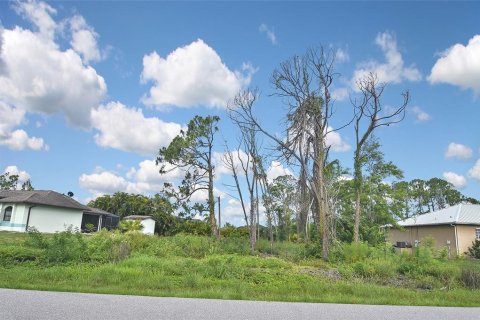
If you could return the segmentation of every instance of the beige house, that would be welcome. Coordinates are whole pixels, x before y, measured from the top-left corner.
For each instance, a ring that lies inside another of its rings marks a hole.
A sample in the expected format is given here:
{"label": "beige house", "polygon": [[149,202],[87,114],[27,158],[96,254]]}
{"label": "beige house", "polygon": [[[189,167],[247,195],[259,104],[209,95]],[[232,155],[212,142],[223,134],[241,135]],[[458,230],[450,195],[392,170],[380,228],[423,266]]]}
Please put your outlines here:
{"label": "beige house", "polygon": [[433,212],[415,216],[398,222],[398,225],[402,227],[402,230],[389,228],[388,233],[388,240],[395,246],[401,248],[415,247],[427,236],[433,237],[437,248],[440,249],[444,247],[448,248],[450,256],[464,254],[476,239],[480,239],[480,205],[464,204],[460,204]]}

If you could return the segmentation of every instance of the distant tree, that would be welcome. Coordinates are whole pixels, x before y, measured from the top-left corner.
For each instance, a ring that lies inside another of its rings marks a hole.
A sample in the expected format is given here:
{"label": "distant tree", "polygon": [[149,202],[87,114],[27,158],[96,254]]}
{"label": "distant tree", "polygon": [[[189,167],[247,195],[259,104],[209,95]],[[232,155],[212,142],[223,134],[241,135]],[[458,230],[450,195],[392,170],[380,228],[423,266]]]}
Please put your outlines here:
{"label": "distant tree", "polygon": [[[377,140],[371,138],[364,145],[362,157],[364,161],[363,184],[361,196],[361,220],[359,233],[362,240],[374,244],[384,241],[384,237],[380,230],[379,226],[387,224],[394,224],[399,218],[403,217],[404,207],[404,199],[400,197],[396,187],[398,180],[402,178],[402,171],[393,163],[385,160],[383,154],[380,150],[380,146]],[[337,229],[339,240],[351,242],[354,238],[355,223],[354,214],[356,209],[357,197],[354,179],[349,180],[342,179],[337,182],[340,190],[337,197],[337,205],[340,216]],[[386,182],[394,180],[392,183]]]}
{"label": "distant tree", "polygon": [[[18,190],[19,179],[19,175],[10,174],[9,172],[5,172],[5,173],[0,175],[0,190]],[[30,191],[34,190],[30,179],[29,179],[21,183],[20,191],[21,190],[26,190]]]}
{"label": "distant tree", "polygon": [[[206,117],[196,116],[189,122],[187,131],[181,131],[179,135],[174,138],[168,147],[160,148],[156,163],[160,166],[160,174],[165,174],[171,170],[178,168],[184,171],[185,175],[181,185],[177,188],[168,182],[165,186],[165,190],[169,195],[173,197],[185,207],[189,202],[193,194],[203,191],[207,191],[207,206],[209,221],[212,235],[218,236],[215,215],[215,202],[213,190],[214,173],[213,156],[213,146],[214,136],[218,129],[217,124],[219,120],[219,116],[208,116]],[[201,209],[197,211],[203,211],[203,207],[197,205],[194,209]]]}
{"label": "distant tree", "polygon": [[252,125],[257,131],[261,132],[274,141],[280,154],[284,161],[298,166],[300,174],[300,186],[306,195],[306,191],[313,200],[312,205],[302,209],[301,217],[306,217],[305,209],[311,210],[317,228],[317,232],[322,244],[322,258],[327,259],[331,241],[329,235],[330,212],[328,194],[326,189],[325,168],[329,149],[326,142],[328,134],[342,127],[332,129],[329,122],[334,113],[332,96],[330,91],[335,75],[334,69],[335,51],[321,48],[311,49],[301,56],[295,56],[284,62],[273,72],[271,81],[277,96],[282,98],[288,109],[286,117],[285,137],[280,137],[266,130],[255,117],[251,105],[239,110],[240,120],[245,124]]}
{"label": "distant tree", "polygon": [[[249,231],[250,247],[252,255],[254,251],[258,235],[259,209],[259,204],[263,190],[261,186],[264,181],[265,175],[263,171],[263,157],[260,153],[261,148],[258,136],[258,131],[253,123],[244,121],[242,111],[251,109],[258,96],[258,90],[246,90],[237,94],[229,107],[229,116],[232,121],[240,132],[240,136],[237,151],[232,153],[227,146],[227,151],[223,159],[223,163],[231,172],[235,182],[235,188],[238,194],[245,220],[246,225]],[[246,188],[246,192],[243,192],[239,179],[242,179]]]}
{"label": "distant tree", "polygon": [[122,218],[129,215],[146,215],[151,216],[156,222],[155,232],[161,235],[170,235],[176,232],[177,224],[177,218],[173,216],[174,206],[165,195],[160,194],[156,194],[152,197],[136,194],[130,194],[122,192],[118,192],[112,195],[104,195],[96,198],[88,203],[88,206],[98,208],[118,215]]}
{"label": "distant tree", "polygon": [[19,177],[18,175],[9,175],[11,174],[7,172],[1,175],[0,176],[0,189],[3,190],[16,190],[17,188],[18,181]]}
{"label": "distant tree", "polygon": [[402,103],[397,107],[388,109],[383,106],[381,99],[385,88],[385,84],[380,82],[376,74],[371,73],[357,81],[357,86],[361,94],[361,98],[352,102],[355,112],[354,124],[355,132],[354,171],[354,184],[356,197],[355,212],[354,241],[358,242],[360,239],[360,230],[362,198],[363,178],[363,168],[366,162],[362,155],[365,155],[364,148],[368,140],[377,128],[390,125],[402,121],[405,115],[405,110],[409,100],[409,91],[402,92],[403,99]]}
{"label": "distant tree", "polygon": [[290,240],[290,231],[294,214],[294,206],[296,189],[298,182],[292,175],[284,175],[276,178],[273,181],[269,186],[269,193],[272,209],[274,211],[276,219],[277,231],[277,240]]}

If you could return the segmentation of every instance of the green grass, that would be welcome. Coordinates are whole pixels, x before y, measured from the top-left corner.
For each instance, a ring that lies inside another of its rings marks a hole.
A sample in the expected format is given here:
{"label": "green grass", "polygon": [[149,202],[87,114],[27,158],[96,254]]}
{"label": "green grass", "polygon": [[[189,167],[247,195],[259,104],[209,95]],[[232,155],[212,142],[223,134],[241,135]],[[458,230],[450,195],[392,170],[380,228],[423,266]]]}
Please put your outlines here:
{"label": "green grass", "polygon": [[[253,257],[247,254],[242,239],[228,240],[219,243],[209,238],[182,236],[163,238],[132,235],[113,235],[114,242],[129,241],[130,246],[134,248],[128,258],[116,262],[82,261],[73,261],[62,263],[52,263],[39,261],[23,261],[0,265],[0,287],[43,290],[158,296],[253,300],[342,303],[449,306],[480,306],[480,290],[465,289],[457,278],[449,279],[463,266],[478,267],[478,263],[463,260],[432,263],[433,269],[421,274],[406,275],[413,284],[398,289],[384,280],[399,275],[387,270],[393,267],[389,259],[381,266],[383,260],[362,261],[363,266],[353,264],[331,263],[305,256],[304,246],[297,244],[298,252],[294,250],[295,244],[284,244],[278,247],[287,247],[287,254],[278,252],[275,256],[263,253]],[[14,244],[25,249],[25,235],[0,232],[0,246],[11,248]],[[341,271],[342,276],[336,279],[330,278],[321,272],[328,269]],[[86,243],[98,245],[99,239],[112,235],[105,234],[96,238],[88,237]],[[427,282],[433,287],[429,290],[418,289],[417,284]],[[362,276],[356,273],[356,269],[366,273]],[[448,287],[444,287],[445,281],[450,281]]]}

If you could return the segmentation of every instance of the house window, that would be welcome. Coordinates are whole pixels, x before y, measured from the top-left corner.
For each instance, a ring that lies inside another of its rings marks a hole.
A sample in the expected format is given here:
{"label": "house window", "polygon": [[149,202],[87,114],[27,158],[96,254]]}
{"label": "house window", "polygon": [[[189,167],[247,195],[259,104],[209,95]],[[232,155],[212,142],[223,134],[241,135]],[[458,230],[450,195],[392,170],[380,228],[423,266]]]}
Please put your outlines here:
{"label": "house window", "polygon": [[476,239],[479,240],[480,240],[480,228],[476,228]]}
{"label": "house window", "polygon": [[4,211],[3,221],[9,222],[11,220],[12,210],[13,210],[12,206],[8,206]]}

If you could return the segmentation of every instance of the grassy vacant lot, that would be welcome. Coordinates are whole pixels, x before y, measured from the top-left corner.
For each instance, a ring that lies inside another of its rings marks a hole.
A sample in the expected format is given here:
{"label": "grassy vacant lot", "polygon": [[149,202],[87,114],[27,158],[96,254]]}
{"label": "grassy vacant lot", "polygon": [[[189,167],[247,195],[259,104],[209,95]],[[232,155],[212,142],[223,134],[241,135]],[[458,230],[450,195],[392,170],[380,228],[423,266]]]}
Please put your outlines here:
{"label": "grassy vacant lot", "polygon": [[326,262],[315,258],[318,248],[314,245],[279,243],[271,250],[266,242],[260,241],[257,256],[248,255],[248,239],[229,238],[218,241],[205,237],[181,235],[170,237],[150,237],[137,234],[117,234],[104,232],[88,237],[68,232],[58,234],[47,238],[37,233],[26,235],[0,232],[0,287],[10,288],[162,296],[290,301],[412,305],[459,306],[480,306],[480,266],[478,262],[459,259],[452,261],[434,257],[429,248],[422,248],[412,255],[396,255],[389,247],[371,248],[364,244],[352,245],[337,245],[332,252],[331,261]]}

